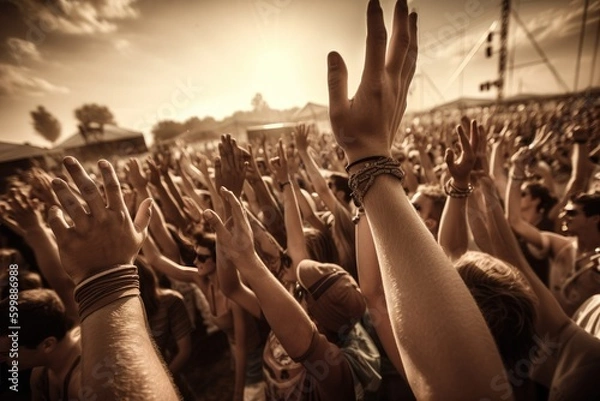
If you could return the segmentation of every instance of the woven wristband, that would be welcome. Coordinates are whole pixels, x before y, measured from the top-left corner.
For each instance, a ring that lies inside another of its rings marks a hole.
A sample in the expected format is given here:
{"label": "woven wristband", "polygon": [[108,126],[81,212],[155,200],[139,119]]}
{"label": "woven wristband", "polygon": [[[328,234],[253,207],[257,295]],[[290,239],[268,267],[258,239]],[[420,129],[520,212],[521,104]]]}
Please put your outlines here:
{"label": "woven wristband", "polygon": [[443,188],[447,196],[454,198],[467,198],[474,190],[473,184],[469,183],[467,189],[460,189],[454,185],[453,179],[449,179],[446,183]]}
{"label": "woven wristband", "polygon": [[139,296],[139,277],[137,273],[137,267],[134,265],[120,265],[93,276],[85,280],[76,287],[74,295],[79,308],[79,316],[82,321],[90,315],[100,309],[120,299],[125,298]]}
{"label": "woven wristband", "polygon": [[352,190],[352,197],[356,206],[361,207],[365,196],[377,177],[384,174],[392,175],[402,181],[405,174],[400,166],[400,162],[393,158],[385,157],[370,163],[366,163],[359,171],[351,175],[349,179],[349,186]]}

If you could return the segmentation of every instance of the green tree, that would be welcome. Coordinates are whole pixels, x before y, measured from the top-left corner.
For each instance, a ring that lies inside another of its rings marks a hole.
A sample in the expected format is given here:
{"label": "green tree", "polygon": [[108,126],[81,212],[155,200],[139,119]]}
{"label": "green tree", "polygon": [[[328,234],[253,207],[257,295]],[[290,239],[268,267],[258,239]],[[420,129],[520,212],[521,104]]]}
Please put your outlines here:
{"label": "green tree", "polygon": [[61,126],[58,120],[42,106],[38,106],[36,110],[30,112],[33,121],[32,121],[35,131],[44,138],[49,141],[53,143],[59,138],[61,131]]}

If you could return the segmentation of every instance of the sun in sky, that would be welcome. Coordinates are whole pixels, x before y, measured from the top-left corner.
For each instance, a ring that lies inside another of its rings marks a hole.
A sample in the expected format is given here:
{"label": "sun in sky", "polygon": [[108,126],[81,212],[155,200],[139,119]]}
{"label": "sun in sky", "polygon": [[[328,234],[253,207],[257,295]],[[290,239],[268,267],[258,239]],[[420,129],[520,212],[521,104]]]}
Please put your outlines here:
{"label": "sun in sky", "polygon": [[[62,140],[77,131],[73,110],[85,103],[96,103],[109,106],[119,126],[148,133],[157,121],[168,119],[182,121],[192,116],[222,118],[238,110],[250,110],[252,97],[259,92],[272,108],[302,107],[308,101],[327,105],[326,56],[330,50],[338,50],[348,64],[350,93],[357,87],[364,60],[365,1],[329,0],[174,0],[168,1],[116,0],[93,0],[41,2],[34,0],[0,1],[0,141],[50,145],[34,133],[29,114],[41,104],[62,122]],[[494,97],[494,92],[479,92],[480,83],[497,77],[497,55],[486,59],[483,48],[476,50],[458,75],[457,70],[480,39],[500,16],[500,0],[415,0],[408,4],[419,13],[420,56],[409,102],[409,109],[423,109],[460,97]],[[584,34],[578,90],[600,83],[600,75],[591,71],[599,22],[600,0],[590,1],[585,26],[582,19],[584,0],[551,0],[547,1],[511,0],[513,8],[559,74],[553,76],[548,65],[539,62],[540,56],[514,18],[510,22],[511,71],[508,76],[506,91],[508,96],[520,93],[561,92],[574,89],[575,60],[582,25]],[[381,0],[382,8],[392,10],[395,1]],[[499,35],[495,34],[492,46],[497,50]]]}

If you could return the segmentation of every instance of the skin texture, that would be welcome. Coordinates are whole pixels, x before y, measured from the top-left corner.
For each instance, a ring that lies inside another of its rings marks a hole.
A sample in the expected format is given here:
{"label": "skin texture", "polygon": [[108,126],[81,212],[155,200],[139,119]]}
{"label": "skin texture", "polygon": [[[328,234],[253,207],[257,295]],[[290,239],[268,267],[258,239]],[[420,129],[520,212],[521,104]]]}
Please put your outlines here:
{"label": "skin texture", "polygon": [[[489,388],[493,376],[506,375],[492,337],[473,299],[459,276],[425,227],[409,202],[398,179],[389,175],[379,175],[364,198],[364,206],[376,249],[395,342],[404,365],[408,381],[417,399],[476,399],[482,397],[499,400],[502,396]],[[331,123],[337,142],[345,151],[350,163],[370,156],[391,154],[390,148],[406,106],[407,90],[415,70],[417,51],[416,13],[409,14],[406,1],[397,2],[394,13],[392,34],[388,49],[382,10],[378,1],[369,1],[367,13],[367,45],[364,70],[360,84],[354,98],[348,99],[348,73],[344,61],[338,53],[333,52],[328,55],[328,75]],[[360,163],[349,172],[354,174],[360,167]],[[444,327],[444,335],[440,334],[439,327]],[[408,312],[416,309],[420,310],[418,314]],[[422,344],[428,344],[427,350],[423,350]]]}
{"label": "skin texture", "polygon": [[[88,213],[64,181],[56,178],[52,184],[60,203],[73,222],[72,226],[67,225],[62,212],[57,206],[50,209],[49,224],[56,237],[63,268],[76,285],[83,280],[116,265],[131,264],[137,254],[146,235],[151,215],[152,201],[146,200],[140,206],[134,221],[129,216],[114,169],[107,161],[102,160],[98,163],[104,183],[106,203],[99,190],[75,158],[66,157],[64,163],[87,205]],[[88,396],[94,394],[100,399],[163,400],[178,400],[178,395],[147,331],[145,317],[140,296],[120,299],[96,311],[81,323],[82,343],[81,377],[82,389]]]}

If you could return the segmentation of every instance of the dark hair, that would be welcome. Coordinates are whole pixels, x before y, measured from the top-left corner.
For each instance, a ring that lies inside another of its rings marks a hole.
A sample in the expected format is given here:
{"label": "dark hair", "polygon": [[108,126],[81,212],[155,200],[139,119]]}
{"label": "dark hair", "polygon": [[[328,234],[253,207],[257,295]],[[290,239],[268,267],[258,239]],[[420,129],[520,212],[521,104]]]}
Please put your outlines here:
{"label": "dark hair", "polygon": [[[38,273],[27,270],[19,269],[18,272],[18,283],[19,291],[23,291],[28,290],[42,288],[43,286],[43,282],[42,278]],[[7,284],[9,283],[8,279],[9,277],[7,272],[0,277],[0,286],[2,287],[2,291],[0,295],[0,299],[3,299],[9,296],[10,286]]]}
{"label": "dark hair", "polygon": [[417,187],[416,193],[420,193],[425,196],[429,198],[433,201],[433,205],[436,215],[435,215],[438,221],[440,220],[446,201],[447,197],[441,185],[437,184],[422,184]]}
{"label": "dark hair", "polygon": [[544,216],[547,216],[550,210],[555,206],[558,201],[558,199],[553,196],[548,188],[542,184],[538,182],[529,182],[524,186],[530,193],[532,199],[539,199],[540,201],[536,208],[537,212],[543,212]]}
{"label": "dark hair", "polygon": [[[600,193],[596,192],[591,194],[587,193],[580,193],[576,194],[571,197],[571,201],[575,204],[581,206],[583,212],[586,217],[592,217],[590,216],[600,215]],[[600,230],[600,220],[598,223],[598,230]]]}
{"label": "dark hair", "polygon": [[311,259],[323,263],[329,263],[338,264],[339,258],[338,251],[332,236],[328,230],[324,232],[313,228],[304,229],[304,236],[306,241],[306,245],[310,260]]}
{"label": "dark hair", "polygon": [[216,235],[213,233],[197,232],[192,235],[193,245],[196,246],[200,246],[208,249],[210,253],[212,259],[216,262]]}
{"label": "dark hair", "polygon": [[[19,333],[19,344],[27,348],[32,349],[36,348],[42,341],[49,337],[54,337],[59,341],[63,339],[67,333],[73,326],[73,322],[67,317],[65,306],[54,290],[46,289],[34,289],[19,292],[18,300],[19,312],[19,323],[21,329]],[[0,316],[7,317],[9,310],[9,298],[0,301]],[[0,336],[5,336],[9,334],[8,325],[0,325]]]}
{"label": "dark hair", "polygon": [[485,253],[477,252],[468,252],[455,262],[455,266],[477,304],[494,338],[505,366],[508,370],[513,369],[520,360],[529,358],[529,352],[534,345],[536,312],[537,299],[528,283],[514,267]]}
{"label": "dark hair", "polygon": [[344,192],[344,202],[349,203],[352,199],[351,195],[352,191],[349,186],[348,181],[348,176],[343,174],[337,173],[331,173],[328,180],[331,180],[335,186],[337,190]]}

